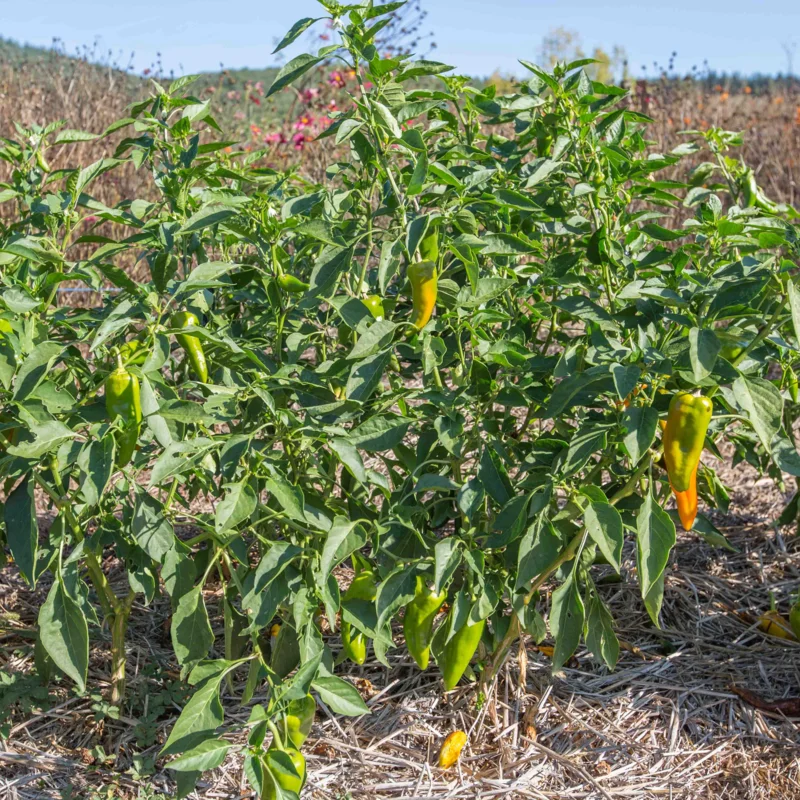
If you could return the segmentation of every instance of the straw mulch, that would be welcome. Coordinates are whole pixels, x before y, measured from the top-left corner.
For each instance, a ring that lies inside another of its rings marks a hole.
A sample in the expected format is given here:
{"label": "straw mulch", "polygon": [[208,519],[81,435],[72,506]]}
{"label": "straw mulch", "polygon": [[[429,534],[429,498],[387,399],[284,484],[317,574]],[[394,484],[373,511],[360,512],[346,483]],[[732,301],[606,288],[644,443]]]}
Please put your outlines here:
{"label": "straw mulch", "polygon": [[[790,800],[800,797],[800,717],[768,709],[772,701],[800,697],[800,644],[763,634],[756,625],[758,615],[769,609],[771,593],[780,611],[787,615],[790,597],[800,591],[800,543],[793,530],[770,527],[787,497],[744,467],[725,477],[735,488],[731,516],[715,520],[737,552],[711,547],[695,535],[681,535],[668,569],[661,632],[649,624],[639,594],[632,551],[628,551],[622,582],[602,588],[616,618],[623,649],[615,672],[599,667],[582,648],[560,676],[552,677],[546,647],[527,646],[514,654],[485,698],[467,684],[444,696],[435,668],[420,674],[401,648],[392,655],[390,672],[376,663],[340,671],[357,685],[373,714],[357,720],[334,717],[321,707],[307,748],[309,777],[303,800],[448,798],[580,800],[619,798]],[[9,701],[8,677],[0,690],[0,798],[119,798],[143,800],[175,796],[169,772],[154,758],[179,710],[182,688],[171,660],[165,606],[135,609],[130,636],[130,705],[118,720],[103,715],[101,695],[78,697],[63,684],[51,687],[49,702],[34,701],[32,711]],[[26,681],[32,670],[30,640],[25,638],[40,600],[20,585],[7,568],[0,576],[0,674]],[[238,757],[231,755],[221,768],[203,778],[192,798],[250,799]],[[446,733],[459,728],[469,732],[469,742],[457,767],[443,773],[436,765],[438,749]],[[89,685],[103,687],[108,668],[105,643],[95,641]],[[232,694],[226,700],[226,719],[245,721],[249,713]],[[758,709],[735,693],[732,687],[754,693],[766,708]],[[214,608],[213,586],[207,599]]]}

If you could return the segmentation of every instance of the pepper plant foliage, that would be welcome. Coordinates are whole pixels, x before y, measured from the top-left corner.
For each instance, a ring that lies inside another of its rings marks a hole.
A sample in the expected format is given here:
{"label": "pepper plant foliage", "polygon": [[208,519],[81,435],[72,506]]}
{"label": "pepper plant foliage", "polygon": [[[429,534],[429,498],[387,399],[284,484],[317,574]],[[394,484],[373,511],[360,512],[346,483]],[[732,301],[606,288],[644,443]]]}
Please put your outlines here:
{"label": "pepper plant foliage", "polygon": [[[337,714],[359,715],[368,711],[353,685],[337,675],[341,623],[371,640],[375,658],[389,665],[402,640],[397,624],[420,579],[446,594],[449,612],[434,641],[433,658],[446,658],[447,643],[464,625],[485,623],[475,671],[487,685],[519,635],[555,638],[554,669],[559,670],[581,642],[611,669],[620,649],[599,583],[620,572],[625,538],[635,541],[643,606],[658,626],[667,564],[676,531],[658,424],[676,390],[703,391],[715,403],[706,453],[726,439],[735,455],[780,480],[782,471],[800,476],[800,460],[793,441],[800,302],[793,278],[799,233],[782,209],[745,208],[739,187],[746,168],[732,155],[738,138],[724,131],[690,132],[684,145],[663,155],[647,145],[648,118],[625,106],[626,91],[589,80],[580,61],[545,72],[523,60],[528,76],[510,97],[475,88],[444,64],[381,55],[371,43],[393,6],[324,4],[342,39],[318,54],[298,56],[283,68],[270,91],[279,91],[323,59],[341,60],[357,74],[360,91],[324,135],[335,138],[340,155],[321,186],[265,167],[257,154],[237,154],[204,134],[217,128],[208,105],[190,95],[190,78],[161,87],[104,135],[126,129],[114,154],[90,165],[52,171],[47,152],[90,137],[55,124],[3,140],[0,154],[12,177],[2,186],[0,383],[2,390],[4,544],[25,582],[50,586],[38,619],[37,668],[86,688],[90,639],[111,650],[112,701],[124,704],[126,627],[132,606],[168,596],[175,657],[196,690],[164,744],[184,795],[202,770],[219,765],[230,748],[244,750],[246,776],[262,796],[292,796],[266,752],[265,728],[310,691]],[[124,368],[140,382],[142,422],[131,463],[115,467],[124,420],[107,415],[104,387],[128,341],[142,342]],[[430,232],[438,236],[438,296],[435,317],[419,332],[413,326],[407,271]],[[151,173],[153,194],[107,207],[91,195],[98,181],[123,168]],[[246,678],[243,703],[260,693],[243,739],[227,736],[243,727],[225,724],[220,694],[233,692],[236,671]],[[200,322],[180,332],[196,336],[208,357],[209,380],[198,381],[170,320],[176,311],[192,312]],[[349,560],[375,573],[376,592],[347,600],[334,575]],[[707,462],[698,475],[705,507],[726,510],[729,495]],[[102,305],[80,308],[58,302],[64,280],[102,291]],[[726,541],[702,514],[695,530],[723,547]],[[681,157],[706,149],[709,160],[689,174]],[[124,567],[128,584],[108,580],[112,554]],[[209,581],[222,583],[220,609],[203,595]],[[56,517],[46,536],[39,536],[37,514],[45,510]],[[659,224],[676,207],[685,213],[680,229]],[[377,320],[363,299],[381,295],[385,314]],[[286,292],[277,280],[287,274],[309,286]],[[145,263],[151,280],[135,283],[128,271]],[[217,640],[208,619],[220,612],[225,634]],[[305,19],[282,42],[288,45],[311,23]],[[113,240],[94,229],[108,221],[118,234]]]}

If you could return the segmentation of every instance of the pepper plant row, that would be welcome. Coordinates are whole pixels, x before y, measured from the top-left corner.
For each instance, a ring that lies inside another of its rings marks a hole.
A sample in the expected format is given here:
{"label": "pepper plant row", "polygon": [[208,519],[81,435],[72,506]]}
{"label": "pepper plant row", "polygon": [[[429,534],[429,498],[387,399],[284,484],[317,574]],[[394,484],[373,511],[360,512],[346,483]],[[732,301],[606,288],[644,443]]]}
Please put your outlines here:
{"label": "pepper plant row", "polygon": [[[174,654],[194,692],[163,746],[181,797],[232,751],[243,753],[246,778],[261,797],[296,798],[306,777],[301,748],[319,700],[334,713],[359,716],[369,710],[338,665],[373,658],[398,670],[439,670],[447,691],[468,678],[488,687],[518,638],[554,639],[553,668],[559,671],[581,642],[604,668],[614,668],[620,648],[602,586],[631,569],[623,559],[625,540],[634,542],[643,609],[658,626],[676,522],[725,547],[706,510],[727,510],[729,495],[713,469],[725,452],[780,481],[800,471],[795,442],[800,301],[793,277],[800,248],[794,210],[768,202],[734,152],[741,137],[721,130],[693,131],[672,153],[655,153],[647,140],[649,118],[627,107],[625,90],[589,80],[583,60],[544,71],[524,60],[527,77],[509,97],[476,88],[443,64],[378,54],[372,41],[397,5],[325,3],[340,40],[285,64],[269,92],[283,90],[325,59],[343,63],[356,73],[359,91],[324,134],[338,144],[324,185],[268,168],[268,154],[240,153],[217,136],[212,107],[192,96],[189,77],[161,87],[103,134],[67,130],[57,124],[20,131],[0,147],[9,178],[0,189],[0,387],[5,550],[28,585],[48,588],[38,619],[37,670],[86,690],[90,643],[110,651],[111,701],[125,705],[125,636],[132,607],[168,603]],[[149,172],[151,193],[107,208],[92,193],[122,168]],[[98,136],[120,139],[113,152],[92,164],[52,170],[50,152]],[[101,305],[61,306],[58,288],[68,280],[100,294]],[[249,722],[226,722],[221,699],[243,683]],[[204,590],[212,579],[221,586],[222,637],[214,636]],[[665,209],[685,209],[682,229],[659,225]],[[680,159],[702,151],[708,159],[689,173]],[[302,20],[280,45],[294,42],[314,20]],[[55,518],[46,536],[39,536],[38,513]],[[145,264],[149,281],[130,279]],[[797,517],[796,498],[782,521]]]}

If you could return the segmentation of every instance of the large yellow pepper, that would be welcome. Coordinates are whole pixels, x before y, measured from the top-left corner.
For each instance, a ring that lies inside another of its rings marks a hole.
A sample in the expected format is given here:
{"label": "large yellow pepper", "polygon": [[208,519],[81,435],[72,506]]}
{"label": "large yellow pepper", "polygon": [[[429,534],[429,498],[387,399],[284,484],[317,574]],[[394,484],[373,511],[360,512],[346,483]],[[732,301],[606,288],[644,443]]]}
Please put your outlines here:
{"label": "large yellow pepper", "polygon": [[413,312],[410,321],[417,330],[422,330],[429,321],[435,307],[438,291],[438,279],[436,265],[431,261],[424,261],[413,264],[408,267],[408,277],[411,284]]}

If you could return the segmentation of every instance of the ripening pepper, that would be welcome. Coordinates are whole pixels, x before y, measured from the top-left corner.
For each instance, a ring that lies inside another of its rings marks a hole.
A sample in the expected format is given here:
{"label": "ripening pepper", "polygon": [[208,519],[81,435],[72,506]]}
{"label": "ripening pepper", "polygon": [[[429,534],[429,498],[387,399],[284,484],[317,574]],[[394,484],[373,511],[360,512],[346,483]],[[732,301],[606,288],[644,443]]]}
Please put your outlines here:
{"label": "ripening pepper", "polygon": [[433,228],[423,238],[419,246],[419,250],[422,260],[427,261],[438,262],[439,252],[439,238],[437,229]]}
{"label": "ripening pepper", "polygon": [[311,285],[299,279],[294,276],[283,273],[277,279],[278,284],[283,291],[290,294],[300,294],[305,293],[310,287]]}
{"label": "ripening pepper", "polygon": [[410,322],[418,330],[422,330],[430,320],[435,306],[438,292],[438,278],[435,264],[431,261],[424,261],[408,266],[408,276],[412,290],[412,303],[413,309]]}
{"label": "ripening pepper", "polygon": [[405,639],[408,651],[422,671],[428,668],[431,642],[433,637],[433,625],[436,615],[446,599],[446,591],[436,592],[428,586],[421,576],[417,576],[415,596],[411,602],[406,606],[403,626]]}
{"label": "ripening pepper", "polygon": [[[208,369],[206,357],[200,339],[196,336],[189,334],[177,334],[176,337],[187,356],[197,379],[204,384],[208,381]],[[171,316],[171,326],[175,328],[185,328],[199,325],[198,319],[192,312],[177,312]]]}
{"label": "ripening pepper", "polygon": [[703,396],[696,396],[686,392],[675,394],[670,404],[667,420],[662,437],[665,460],[671,487],[675,496],[681,522],[685,530],[691,530],[697,513],[697,500],[696,477],[707,429],[714,409],[711,400]]}
{"label": "ripening pepper", "polygon": [[[353,629],[351,623],[343,619],[341,626],[341,633],[344,653],[350,660],[359,665],[363,665],[366,660],[368,638],[361,632]],[[358,572],[344,596],[344,600],[357,600],[374,601],[376,596],[376,582],[374,573],[368,569],[364,569]]]}
{"label": "ripening pepper", "polygon": [[362,299],[362,301],[369,311],[372,316],[377,320],[381,320],[384,319],[385,315],[383,300],[379,295],[371,295],[366,298]]}
{"label": "ripening pepper", "polygon": [[438,759],[438,766],[443,769],[447,769],[455,764],[458,760],[465,744],[468,739],[467,734],[460,729],[449,734],[446,738],[441,747]]}
{"label": "ripening pepper", "polygon": [[310,733],[314,721],[316,709],[316,703],[312,695],[308,694],[304,697],[294,700],[289,704],[286,714],[286,735],[288,740],[294,747],[300,749]]}
{"label": "ripening pepper", "polygon": [[[273,744],[267,752],[265,760],[265,765],[270,772],[274,781],[282,789],[293,792],[299,795],[305,782],[306,772],[305,756],[297,749],[292,747],[279,747]],[[286,753],[289,757],[297,774],[293,774],[282,768],[272,756],[277,750]],[[266,780],[264,784],[264,790],[262,794],[262,800],[275,800],[277,793],[272,781]]]}
{"label": "ripening pepper", "polygon": [[790,613],[790,625],[795,637],[800,641],[800,597],[799,597],[792,607]]}
{"label": "ripening pepper", "polygon": [[129,463],[135,450],[139,435],[142,416],[139,379],[124,368],[121,356],[117,355],[117,368],[110,374],[105,387],[106,409],[111,422],[119,417],[122,421],[124,426],[123,430],[116,433],[117,450],[116,455],[116,464],[120,469]]}
{"label": "ripening pepper", "polygon": [[759,619],[759,628],[767,634],[778,638],[789,639],[795,639],[796,637],[791,626],[791,622],[786,620],[777,610],[773,609],[764,613]]}
{"label": "ripening pepper", "polygon": [[[478,648],[485,626],[485,619],[476,623],[463,625],[446,643],[439,658],[439,665],[442,673],[445,691],[452,690],[456,686],[466,670]],[[449,623],[449,619],[443,623],[444,630]]]}

